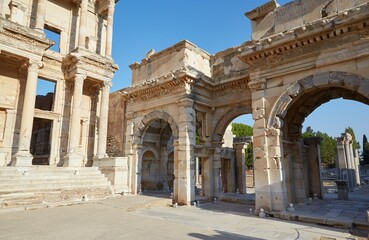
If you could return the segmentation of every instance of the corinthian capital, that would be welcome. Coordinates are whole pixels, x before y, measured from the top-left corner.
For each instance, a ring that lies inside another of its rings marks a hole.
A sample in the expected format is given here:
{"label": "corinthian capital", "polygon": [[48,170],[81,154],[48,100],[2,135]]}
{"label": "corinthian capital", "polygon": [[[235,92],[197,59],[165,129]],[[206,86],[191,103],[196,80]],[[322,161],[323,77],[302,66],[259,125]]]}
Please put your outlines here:
{"label": "corinthian capital", "polygon": [[29,71],[38,71],[38,69],[43,68],[44,65],[43,62],[31,59],[27,60],[24,64],[24,65],[28,70]]}
{"label": "corinthian capital", "polygon": [[75,79],[74,77],[75,81],[75,84],[80,85],[82,85],[84,81],[87,77],[87,76],[86,74],[82,74],[78,73],[76,74],[75,75]]}

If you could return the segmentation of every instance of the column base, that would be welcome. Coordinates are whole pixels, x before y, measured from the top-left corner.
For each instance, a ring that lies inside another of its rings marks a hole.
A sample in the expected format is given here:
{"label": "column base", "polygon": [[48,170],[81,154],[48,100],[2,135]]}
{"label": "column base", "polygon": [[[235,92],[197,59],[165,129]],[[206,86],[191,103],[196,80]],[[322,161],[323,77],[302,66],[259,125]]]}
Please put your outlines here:
{"label": "column base", "polygon": [[63,167],[80,167],[82,166],[83,156],[77,153],[71,153],[64,157],[64,162]]}
{"label": "column base", "polygon": [[6,166],[7,164],[6,158],[7,154],[7,152],[2,152],[0,149],[0,167]]}
{"label": "column base", "polygon": [[32,166],[33,155],[28,152],[19,152],[15,154],[14,154],[12,158],[12,161],[11,166],[22,167],[27,167]]}

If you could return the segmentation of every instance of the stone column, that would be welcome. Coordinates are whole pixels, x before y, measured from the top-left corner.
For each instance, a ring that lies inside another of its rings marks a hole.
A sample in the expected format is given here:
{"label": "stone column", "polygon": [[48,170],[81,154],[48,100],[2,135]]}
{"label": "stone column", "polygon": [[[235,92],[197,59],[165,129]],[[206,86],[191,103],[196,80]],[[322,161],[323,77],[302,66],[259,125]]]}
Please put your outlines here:
{"label": "stone column", "polygon": [[268,124],[268,120],[266,116],[267,109],[266,88],[267,87],[266,80],[258,79],[248,84],[252,92],[252,100],[253,118],[255,121],[253,129],[253,143],[254,163],[255,185],[255,205],[256,209],[264,208],[267,211],[285,211],[287,204],[287,194],[285,181],[283,171],[284,171],[281,160],[283,156],[281,139],[282,137],[281,129],[283,126],[283,120],[276,116],[275,120],[269,128]]}
{"label": "stone column", "polygon": [[213,183],[214,189],[214,196],[219,197],[223,187],[222,185],[221,170],[221,148],[221,144],[216,144],[220,146],[215,146],[212,158],[213,164],[213,177],[214,185]]}
{"label": "stone column", "polygon": [[357,185],[361,185],[360,170],[360,162],[358,149],[354,149],[355,154],[354,155],[354,160],[356,172],[356,181]]}
{"label": "stone column", "polygon": [[339,179],[343,179],[342,173],[342,169],[347,169],[346,157],[345,154],[344,141],[342,137],[338,137],[337,139],[336,137],[337,143],[336,161],[336,165],[339,175]]}
{"label": "stone column", "polygon": [[199,184],[199,163],[200,165],[199,161],[199,157],[196,157],[195,162],[195,183],[197,187]]}
{"label": "stone column", "polygon": [[143,147],[141,144],[136,144],[138,145],[134,145],[133,148],[134,153],[132,157],[133,157],[131,174],[131,190],[133,194],[137,194],[141,192],[142,190],[141,182],[142,174],[142,159],[143,151],[142,153]]}
{"label": "stone column", "polygon": [[80,7],[80,17],[79,28],[78,43],[78,47],[80,47],[85,48],[86,46],[87,26],[88,16],[88,0],[81,0]]}
{"label": "stone column", "polygon": [[235,143],[234,142],[233,147],[235,151],[235,165],[236,185],[236,189],[238,189],[240,193],[245,194],[246,194],[246,179],[245,170],[246,172],[244,153],[244,148],[245,144],[243,143]]}
{"label": "stone column", "polygon": [[204,157],[200,158],[202,159],[202,189],[204,196],[209,197],[213,197],[214,195],[214,179],[213,166],[213,162],[211,158],[209,157]]}
{"label": "stone column", "polygon": [[44,28],[45,17],[46,13],[46,8],[47,0],[38,0],[37,9],[36,19],[35,28],[37,30],[43,32]]}
{"label": "stone column", "polygon": [[80,167],[82,163],[83,157],[79,152],[79,144],[81,131],[81,109],[82,105],[83,87],[83,83],[87,76],[83,74],[75,74],[74,88],[72,104],[72,111],[70,124],[69,141],[69,148],[67,156],[64,157],[64,167]]}
{"label": "stone column", "polygon": [[18,149],[16,153],[12,159],[12,166],[32,166],[32,161],[33,157],[30,153],[30,145],[31,141],[33,124],[34,116],[34,110],[36,97],[36,93],[38,77],[38,69],[43,66],[41,62],[38,62],[30,60],[28,64],[28,70],[27,79],[24,98],[23,103],[21,124],[20,129],[19,136]]}
{"label": "stone column", "polygon": [[112,47],[113,29],[113,17],[114,13],[115,1],[114,0],[110,0],[109,3],[107,21],[106,38],[105,51],[105,55],[109,57],[111,56],[112,52]]}
{"label": "stone column", "polygon": [[101,90],[100,114],[98,128],[98,136],[97,153],[94,159],[98,159],[107,157],[106,151],[107,137],[108,118],[109,98],[109,93],[111,85],[111,83],[109,82],[103,82]]}
{"label": "stone column", "polygon": [[351,156],[350,146],[352,141],[351,135],[346,133],[345,133],[341,135],[345,136],[344,137],[344,146],[346,159],[348,168],[347,169],[348,182],[349,190],[352,191],[353,191],[356,186],[356,180],[353,163]]}
{"label": "stone column", "polygon": [[178,163],[174,165],[177,166],[178,172],[175,177],[177,184],[177,192],[178,196],[177,200],[178,204],[185,205],[190,205],[191,201],[195,200],[194,175],[194,171],[195,160],[194,156],[195,134],[195,124],[196,114],[193,108],[193,100],[185,98],[179,101],[179,135],[177,151],[177,159],[173,159]]}
{"label": "stone column", "polygon": [[309,190],[309,194],[312,198],[313,197],[315,193],[321,200],[323,197],[323,186],[321,170],[320,143],[321,145],[322,139],[317,137],[312,137],[310,138],[305,138],[304,140],[304,144],[309,146],[308,147],[307,158],[308,164],[308,168]]}
{"label": "stone column", "polygon": [[358,177],[358,173],[359,169],[358,168],[358,163],[357,165],[354,153],[353,144],[352,139],[349,143],[349,153],[351,161],[352,171],[351,169],[353,176],[353,182],[355,186],[360,185],[360,181]]}

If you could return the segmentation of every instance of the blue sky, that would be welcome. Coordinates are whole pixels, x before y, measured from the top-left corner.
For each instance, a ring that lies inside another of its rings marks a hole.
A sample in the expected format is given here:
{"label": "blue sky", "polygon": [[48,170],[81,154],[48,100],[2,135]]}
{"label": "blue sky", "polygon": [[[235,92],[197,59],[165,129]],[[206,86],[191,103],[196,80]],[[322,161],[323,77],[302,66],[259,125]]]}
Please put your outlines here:
{"label": "blue sky", "polygon": [[[114,18],[113,57],[120,69],[114,76],[112,92],[129,86],[131,82],[131,72],[128,66],[135,62],[139,62],[144,58],[147,51],[154,49],[158,52],[184,39],[191,41],[199,47],[212,54],[250,40],[251,32],[250,22],[243,14],[269,1],[267,0],[188,0],[184,1],[172,0],[120,0],[116,6]],[[329,136],[338,137],[349,125],[353,128],[361,144],[364,132],[369,138],[369,106],[356,102],[345,100],[335,100],[321,106],[308,116],[304,124],[304,128],[310,126],[316,131],[326,132]],[[249,125],[254,124],[250,115],[236,119]],[[287,0],[276,0],[281,5],[291,1]]]}

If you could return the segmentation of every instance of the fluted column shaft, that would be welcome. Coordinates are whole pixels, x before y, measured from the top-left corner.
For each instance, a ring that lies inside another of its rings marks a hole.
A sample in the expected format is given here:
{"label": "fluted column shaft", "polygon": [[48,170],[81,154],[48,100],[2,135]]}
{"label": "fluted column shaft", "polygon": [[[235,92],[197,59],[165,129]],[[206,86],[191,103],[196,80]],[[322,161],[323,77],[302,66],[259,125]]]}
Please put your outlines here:
{"label": "fluted column shaft", "polygon": [[83,83],[86,78],[86,75],[80,74],[76,74],[75,78],[74,87],[72,106],[72,112],[70,129],[69,148],[69,153],[77,153],[80,139],[81,116],[81,112],[83,89]]}
{"label": "fluted column shaft", "polygon": [[78,43],[78,47],[82,47],[85,48],[86,42],[87,28],[87,24],[88,16],[87,18],[88,10],[88,0],[81,0],[80,7],[80,15],[79,32]]}
{"label": "fluted column shaft", "polygon": [[112,46],[113,28],[113,18],[115,5],[115,1],[114,0],[110,0],[108,9],[107,24],[106,36],[105,55],[107,56],[111,56],[112,52]]}
{"label": "fluted column shaft", "polygon": [[111,83],[109,82],[104,82],[101,91],[101,96],[100,115],[98,129],[98,140],[97,153],[97,157],[100,158],[106,157],[106,151],[107,133],[108,117],[109,97],[109,93],[111,85]]}
{"label": "fluted column shaft", "polygon": [[30,153],[30,146],[32,134],[33,123],[34,115],[34,111],[36,96],[37,83],[38,77],[38,69],[42,66],[40,62],[30,61],[28,68],[27,79],[23,104],[21,123],[19,135],[18,150],[16,154],[14,155],[12,165],[15,166],[31,166],[33,157]]}

